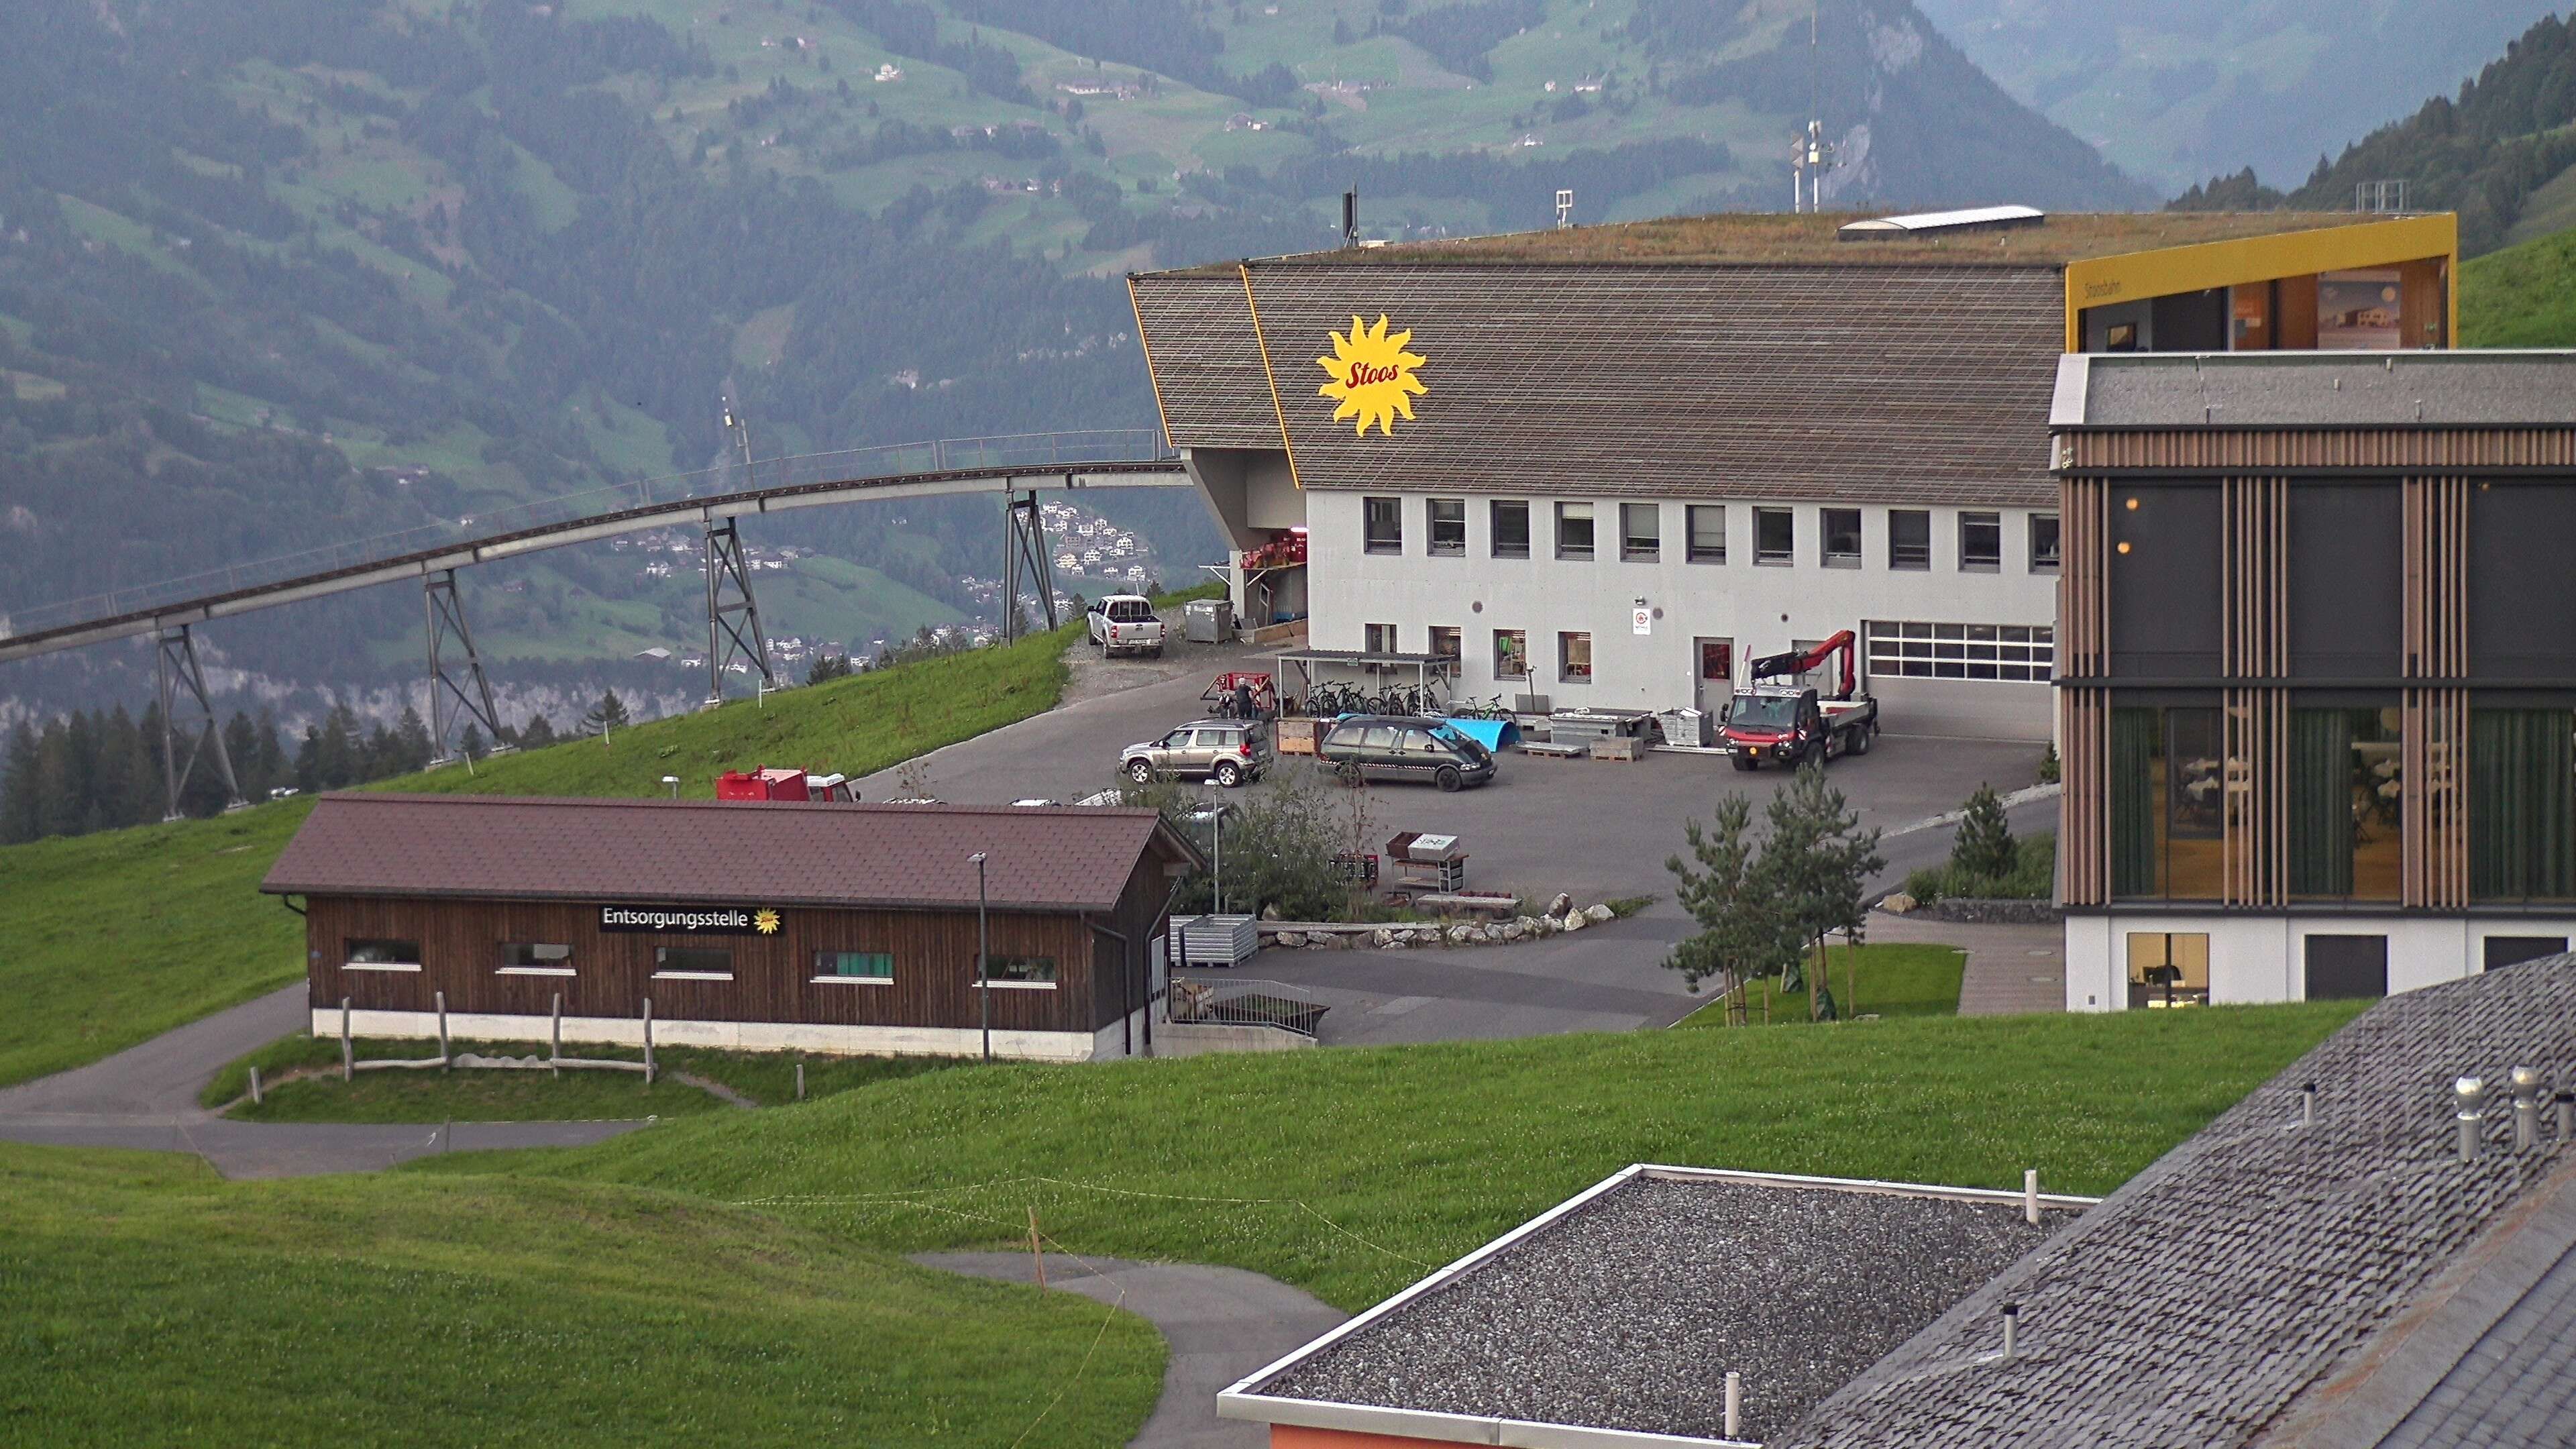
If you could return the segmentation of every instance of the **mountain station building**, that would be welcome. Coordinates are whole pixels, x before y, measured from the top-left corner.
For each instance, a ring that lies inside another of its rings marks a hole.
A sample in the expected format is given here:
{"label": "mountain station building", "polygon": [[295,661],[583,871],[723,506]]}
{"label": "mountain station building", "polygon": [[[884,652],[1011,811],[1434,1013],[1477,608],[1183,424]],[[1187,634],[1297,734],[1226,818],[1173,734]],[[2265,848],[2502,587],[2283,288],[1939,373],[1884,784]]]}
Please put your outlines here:
{"label": "mountain station building", "polygon": [[1346,250],[1138,275],[1129,285],[1164,430],[1231,539],[1235,614],[1253,634],[1303,622],[1311,649],[1455,658],[1457,694],[1613,710],[1719,709],[1753,658],[1857,632],[1864,678],[1898,733],[2049,739],[2063,526],[2047,448],[2050,398],[2063,353],[2444,348],[2456,333],[2454,218],[2292,213],[2057,215],[2006,207],[1914,217],[1727,215]]}
{"label": "mountain station building", "polygon": [[[983,1049],[986,995],[994,1056],[1072,1061],[1149,1053],[1165,962],[1163,928],[1176,877],[1199,857],[1152,809],[505,797],[348,792],[323,796],[263,881],[263,892],[303,898],[313,1032],[338,1035],[345,1001],[354,1034],[547,1041],[559,1014],[563,1041],[640,1044],[648,1000],[656,1043],[754,1050],[973,1056]],[[989,963],[978,972],[979,905],[989,937]]]}

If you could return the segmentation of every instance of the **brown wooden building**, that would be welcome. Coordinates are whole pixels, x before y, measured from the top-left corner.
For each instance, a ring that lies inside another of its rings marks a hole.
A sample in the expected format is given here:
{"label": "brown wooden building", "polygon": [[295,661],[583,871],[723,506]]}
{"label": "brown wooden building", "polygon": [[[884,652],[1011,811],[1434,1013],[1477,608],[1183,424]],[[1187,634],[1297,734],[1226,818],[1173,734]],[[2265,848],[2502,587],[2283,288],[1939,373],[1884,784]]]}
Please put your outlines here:
{"label": "brown wooden building", "polygon": [[2066,796],[2061,856],[2070,1009],[2377,996],[2560,952],[2576,937],[2576,377],[2576,352],[2422,352],[2163,357],[2068,356],[2060,367],[2053,419],[2064,528],[2059,677]]}
{"label": "brown wooden building", "polygon": [[1168,899],[1196,852],[1150,810],[346,794],[325,795],[269,873],[262,890],[303,901],[314,1030],[337,1033],[344,1000],[359,1035],[434,1036],[440,994],[456,1037],[546,1040],[559,1001],[567,1041],[638,1042],[648,999],[657,1042],[753,1049],[964,1055],[981,1051],[983,1013],[977,966],[979,872],[990,944],[991,1044],[996,1055],[1066,1061],[1147,1051]]}

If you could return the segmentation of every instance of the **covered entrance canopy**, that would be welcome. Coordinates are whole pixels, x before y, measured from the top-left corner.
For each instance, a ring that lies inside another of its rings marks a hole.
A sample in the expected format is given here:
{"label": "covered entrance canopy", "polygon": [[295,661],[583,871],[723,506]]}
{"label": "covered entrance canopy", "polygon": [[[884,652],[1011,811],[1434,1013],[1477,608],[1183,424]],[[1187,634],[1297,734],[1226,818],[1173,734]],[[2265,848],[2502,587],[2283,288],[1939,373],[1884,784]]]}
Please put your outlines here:
{"label": "covered entrance canopy", "polygon": [[[1282,710],[1304,709],[1307,713],[1395,712],[1399,709],[1387,696],[1410,689],[1422,709],[1434,708],[1433,699],[1445,700],[1458,675],[1459,661],[1451,656],[1410,653],[1306,649],[1277,655],[1276,677]],[[1319,687],[1329,687],[1357,696],[1329,706],[1315,700]]]}

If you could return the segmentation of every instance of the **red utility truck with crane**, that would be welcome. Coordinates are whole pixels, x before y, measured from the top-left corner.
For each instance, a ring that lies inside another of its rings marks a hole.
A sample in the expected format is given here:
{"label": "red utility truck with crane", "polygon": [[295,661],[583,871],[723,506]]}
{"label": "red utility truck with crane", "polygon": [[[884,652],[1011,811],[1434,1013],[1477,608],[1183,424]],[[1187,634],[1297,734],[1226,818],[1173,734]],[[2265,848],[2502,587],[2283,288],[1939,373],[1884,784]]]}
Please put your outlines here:
{"label": "red utility truck with crane", "polygon": [[[1845,629],[1815,647],[1756,658],[1749,666],[1749,684],[1734,694],[1723,734],[1736,770],[1755,770],[1766,760],[1795,768],[1811,761],[1819,765],[1836,756],[1866,754],[1878,729],[1878,702],[1865,694],[1856,699],[1856,635]],[[1781,676],[1802,674],[1839,657],[1839,690],[1828,700],[1815,688],[1762,682]]]}

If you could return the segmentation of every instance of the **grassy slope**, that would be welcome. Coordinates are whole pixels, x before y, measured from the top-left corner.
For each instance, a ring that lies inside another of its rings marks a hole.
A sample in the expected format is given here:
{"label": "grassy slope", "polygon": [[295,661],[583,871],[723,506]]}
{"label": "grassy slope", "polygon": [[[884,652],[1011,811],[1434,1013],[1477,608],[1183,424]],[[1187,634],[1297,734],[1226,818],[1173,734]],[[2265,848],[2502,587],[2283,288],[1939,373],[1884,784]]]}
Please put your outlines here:
{"label": "grassy slope", "polygon": [[601,1446],[708,1441],[730,1444],[1124,1444],[1154,1402],[1164,1351],[1148,1324],[1086,1302],[939,1274],[762,1216],[630,1189],[527,1180],[337,1177],[226,1185],[193,1160],[169,1154],[78,1152],[0,1144],[0,1281],[9,1284],[9,1350],[0,1360],[0,1439],[53,1446],[168,1443]]}
{"label": "grassy slope", "polygon": [[[300,921],[255,887],[310,806],[289,800],[226,817],[0,847],[0,877],[11,899],[0,926],[0,1086],[76,1066],[300,978]],[[463,792],[632,796],[659,793],[663,774],[680,775],[687,793],[705,797],[721,769],[762,764],[811,765],[862,774],[1046,710],[1061,696],[1070,630],[1004,648],[958,654],[771,697],[765,708],[746,702],[619,731],[605,748],[594,738],[487,761],[470,774],[459,767],[385,783],[387,788]]]}
{"label": "grassy slope", "polygon": [[2460,288],[2461,337],[2462,345],[2480,347],[2576,347],[2576,230],[2568,230],[2466,261],[2462,266]]}
{"label": "grassy slope", "polygon": [[[1964,956],[1953,947],[1918,943],[1892,943],[1854,947],[1829,947],[1829,985],[1835,1003],[1846,1014],[1874,1014],[1884,1017],[1954,1016],[1957,1012],[1963,976]],[[1767,981],[1754,985],[1750,1008],[1750,1024],[1764,1023],[1763,1001],[1767,1000],[1770,1024],[1807,1024],[1810,1017],[1807,992],[1782,993],[1771,989],[1777,982]],[[1714,1001],[1677,1023],[1676,1028],[1725,1028],[1723,1003]],[[1842,998],[1853,995],[1849,974],[1857,965],[1857,1005]]]}
{"label": "grassy slope", "polygon": [[576,1153],[450,1158],[425,1170],[543,1172],[644,1184],[762,1205],[880,1248],[909,1250],[1010,1241],[1033,1206],[1048,1233],[1075,1251],[1230,1264],[1272,1274],[1355,1310],[1630,1162],[1653,1161],[2010,1187],[2033,1165],[2053,1190],[2106,1193],[2355,1013],[2345,1004],[2003,1020],[1908,1020],[1808,1030],[1632,1033],[1066,1067],[960,1068],[877,1086],[797,1110],[691,1119]]}

